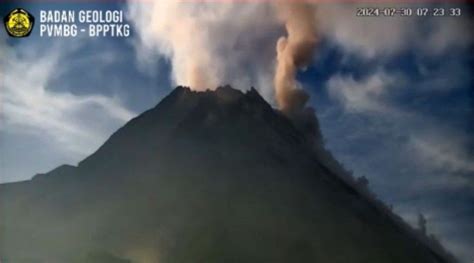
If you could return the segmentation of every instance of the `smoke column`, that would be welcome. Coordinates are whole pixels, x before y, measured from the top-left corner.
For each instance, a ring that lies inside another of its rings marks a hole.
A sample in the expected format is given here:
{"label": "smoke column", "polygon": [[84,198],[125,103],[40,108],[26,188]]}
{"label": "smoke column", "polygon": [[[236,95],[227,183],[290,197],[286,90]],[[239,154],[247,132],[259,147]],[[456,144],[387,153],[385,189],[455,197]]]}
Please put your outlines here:
{"label": "smoke column", "polygon": [[169,61],[172,67],[172,80],[174,84],[188,86],[195,90],[215,89],[219,85],[230,84],[237,88],[256,86],[267,99],[273,98],[273,90],[264,87],[269,87],[273,77],[273,63],[275,58],[273,45],[280,34],[281,24],[276,18],[275,11],[272,4],[264,3],[244,3],[166,0],[158,0],[145,3],[138,1],[129,1],[128,6],[128,17],[133,23],[137,31],[138,38],[135,43],[141,62],[152,62],[157,60],[157,54]]}
{"label": "smoke column", "polygon": [[279,38],[277,45],[277,64],[274,79],[275,93],[277,102],[282,112],[291,113],[301,112],[304,108],[309,96],[300,86],[296,79],[296,74],[297,70],[305,67],[311,62],[317,41],[316,32],[316,11],[314,5],[307,3],[298,3],[278,2],[276,5],[278,17],[285,25],[288,36]]}
{"label": "smoke column", "polygon": [[[175,82],[199,90],[218,85],[218,81],[213,77],[216,75],[211,66],[212,56],[211,47],[207,42],[208,35],[205,29],[208,25],[208,20],[212,19],[212,16],[204,17],[200,17],[198,10],[194,10],[195,6],[191,4],[187,5],[174,0],[165,0],[161,1],[155,1],[145,5],[129,3],[129,12],[140,34],[142,46],[145,50],[149,50],[154,49],[172,61],[173,78]],[[149,60],[150,54],[143,54],[144,58]]]}
{"label": "smoke column", "polygon": [[[189,86],[195,90],[213,89],[220,85],[229,84],[237,88],[248,88],[255,85],[267,100],[275,99],[279,108],[286,113],[303,111],[308,97],[295,78],[297,70],[302,69],[310,63],[317,42],[316,31],[316,9],[314,4],[288,1],[251,3],[213,2],[187,2],[175,0],[160,0],[144,4],[129,2],[129,15],[138,30],[140,40],[139,51],[144,51],[141,56],[147,59],[153,58],[153,52],[157,52],[170,61],[172,66],[172,78],[175,84]],[[286,37],[282,36],[282,28],[286,29]]]}

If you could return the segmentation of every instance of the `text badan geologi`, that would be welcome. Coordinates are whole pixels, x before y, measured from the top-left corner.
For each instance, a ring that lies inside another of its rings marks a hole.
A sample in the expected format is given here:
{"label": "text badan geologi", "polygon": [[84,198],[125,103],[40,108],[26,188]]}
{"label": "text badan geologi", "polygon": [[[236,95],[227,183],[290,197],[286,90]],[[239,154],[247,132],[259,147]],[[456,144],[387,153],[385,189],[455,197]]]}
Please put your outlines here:
{"label": "text badan geologi", "polygon": [[83,32],[92,37],[98,36],[127,37],[130,35],[130,25],[124,22],[124,18],[123,11],[119,10],[40,10],[40,36],[59,37],[74,37]]}

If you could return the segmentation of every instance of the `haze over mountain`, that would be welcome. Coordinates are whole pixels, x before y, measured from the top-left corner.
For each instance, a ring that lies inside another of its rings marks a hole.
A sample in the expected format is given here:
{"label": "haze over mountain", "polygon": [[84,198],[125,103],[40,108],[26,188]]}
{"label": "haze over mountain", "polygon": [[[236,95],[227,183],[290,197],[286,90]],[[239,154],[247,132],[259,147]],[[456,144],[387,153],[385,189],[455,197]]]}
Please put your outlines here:
{"label": "haze over mountain", "polygon": [[370,192],[349,176],[324,148],[316,119],[309,120],[308,115],[286,115],[274,109],[253,89],[245,93],[224,86],[213,91],[196,92],[184,87],[177,87],[154,108],[133,119],[115,133],[93,154],[75,166],[63,165],[46,174],[39,174],[29,181],[0,185],[0,262],[71,262],[104,263],[135,262],[143,263],[164,262],[360,262],[451,262],[455,261],[440,245],[410,228],[387,208],[371,196]]}

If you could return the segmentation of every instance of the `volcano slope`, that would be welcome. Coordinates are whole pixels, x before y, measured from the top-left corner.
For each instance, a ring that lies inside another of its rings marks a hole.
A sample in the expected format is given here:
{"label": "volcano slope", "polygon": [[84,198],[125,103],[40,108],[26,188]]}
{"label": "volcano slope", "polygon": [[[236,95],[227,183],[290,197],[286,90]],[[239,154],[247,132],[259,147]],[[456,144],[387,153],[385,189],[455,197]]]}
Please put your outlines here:
{"label": "volcano slope", "polygon": [[329,166],[320,153],[286,116],[275,110],[253,89],[245,93],[224,86],[215,91],[197,92],[179,86],[152,109],[131,120],[116,132],[93,154],[75,166],[63,165],[48,173],[36,175],[32,180],[0,185],[0,262],[46,262],[117,263],[122,262],[157,263],[306,262],[339,263],[358,262],[362,263],[449,262],[454,261],[447,254],[428,245],[400,220],[344,179],[344,175]]}

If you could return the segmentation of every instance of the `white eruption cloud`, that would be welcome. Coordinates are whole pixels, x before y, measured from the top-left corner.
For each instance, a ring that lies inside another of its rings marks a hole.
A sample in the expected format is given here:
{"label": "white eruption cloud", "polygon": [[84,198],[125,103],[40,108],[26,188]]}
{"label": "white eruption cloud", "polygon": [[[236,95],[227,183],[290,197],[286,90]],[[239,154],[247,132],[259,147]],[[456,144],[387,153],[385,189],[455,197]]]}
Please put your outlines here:
{"label": "white eruption cloud", "polygon": [[[139,51],[142,58],[149,59],[158,53],[171,61],[174,84],[188,86],[196,90],[213,89],[220,85],[229,84],[238,88],[248,88],[255,85],[267,100],[275,97],[280,108],[289,109],[297,102],[306,102],[306,97],[295,80],[296,70],[307,65],[312,58],[311,54],[316,43],[315,9],[313,4],[281,2],[273,3],[227,3],[185,2],[174,0],[162,0],[148,3],[129,3],[129,15],[138,30],[139,42]],[[275,90],[271,88],[274,83]]]}
{"label": "white eruption cloud", "polygon": [[259,82],[265,82],[264,78],[271,79],[271,73],[264,65],[270,66],[274,57],[270,54],[275,51],[271,47],[271,39],[265,39],[270,35],[276,35],[275,30],[277,21],[270,7],[266,4],[204,3],[195,3],[172,0],[166,0],[147,3],[129,3],[129,15],[136,26],[140,37],[139,51],[146,60],[157,53],[170,60],[172,67],[173,80],[176,84],[188,86],[196,90],[213,89],[222,84],[247,85],[255,85]]}

